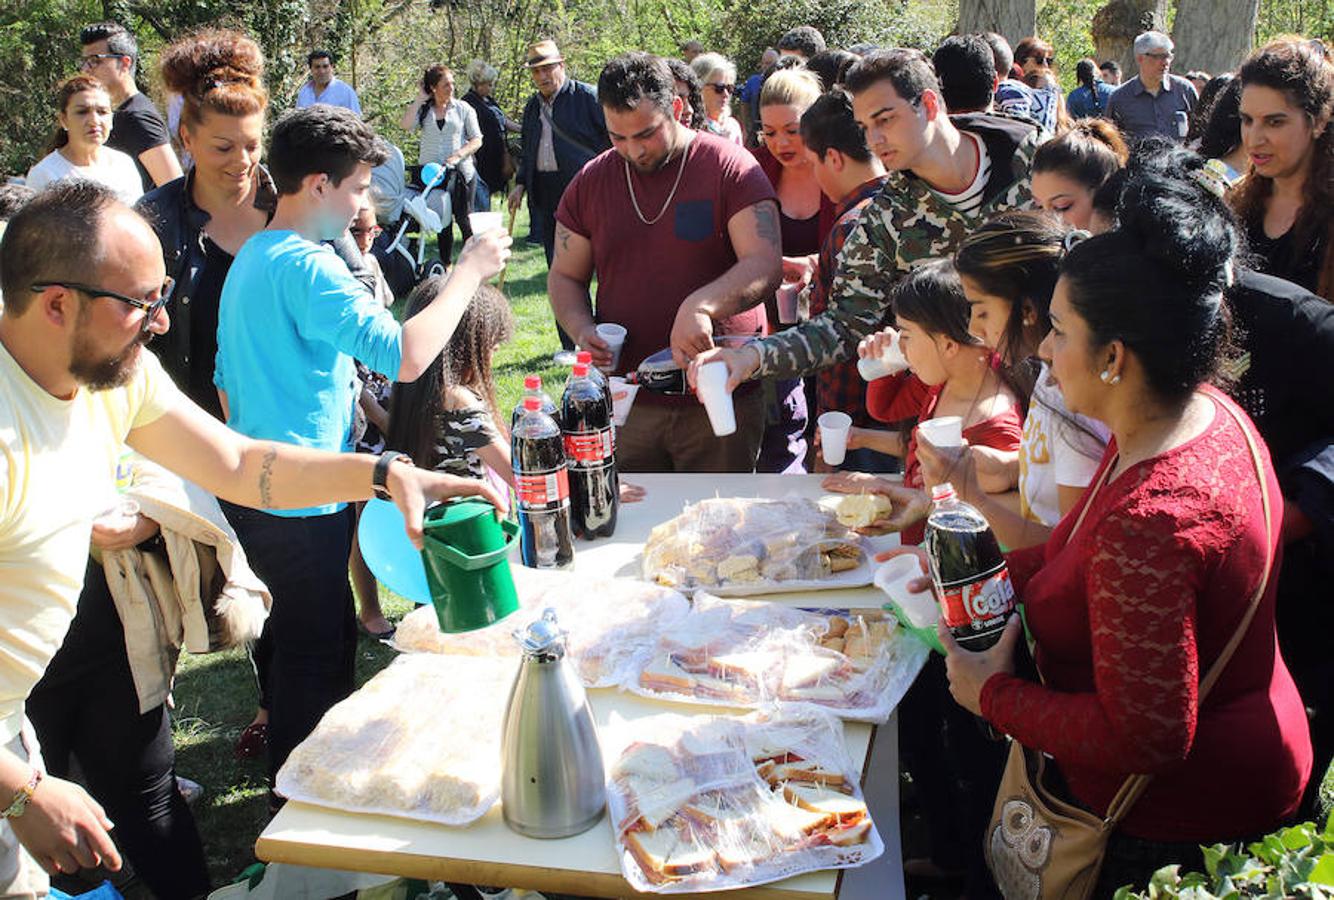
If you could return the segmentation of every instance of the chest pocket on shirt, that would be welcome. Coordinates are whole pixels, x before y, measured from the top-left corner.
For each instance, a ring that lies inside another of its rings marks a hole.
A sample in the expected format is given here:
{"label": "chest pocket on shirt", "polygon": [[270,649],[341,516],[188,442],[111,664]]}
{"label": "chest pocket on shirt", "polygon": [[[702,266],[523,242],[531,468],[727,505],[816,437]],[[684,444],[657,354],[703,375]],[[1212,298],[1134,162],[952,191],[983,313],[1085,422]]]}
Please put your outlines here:
{"label": "chest pocket on shirt", "polygon": [[709,240],[714,234],[714,201],[707,200],[684,201],[676,205],[674,213],[674,233],[678,239],[694,242]]}

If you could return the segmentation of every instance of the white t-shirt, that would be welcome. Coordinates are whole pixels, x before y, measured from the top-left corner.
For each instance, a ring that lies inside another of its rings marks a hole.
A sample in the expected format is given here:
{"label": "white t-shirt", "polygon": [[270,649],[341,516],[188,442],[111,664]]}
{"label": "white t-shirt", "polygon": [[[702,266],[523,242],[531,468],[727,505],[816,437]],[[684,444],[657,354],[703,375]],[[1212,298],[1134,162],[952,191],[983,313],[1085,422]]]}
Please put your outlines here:
{"label": "white t-shirt", "polygon": [[30,378],[0,343],[0,743],[18,735],[23,717],[23,704],[63,640],[74,615],[89,552],[92,519],[107,508],[116,495],[115,468],[129,431],[159,419],[176,401],[180,394],[153,354],[141,349],[138,369],[128,386],[96,393],[82,387],[69,401],[54,397]]}
{"label": "white t-shirt", "polygon": [[344,107],[359,115],[362,113],[358,97],[354,89],[346,83],[334,77],[321,93],[317,95],[313,82],[307,81],[299,90],[296,101],[296,108],[302,108],[317,104],[323,104]]}
{"label": "white t-shirt", "polygon": [[1059,388],[1049,382],[1049,370],[1044,362],[1041,368],[1025,420],[1019,453],[1019,486],[1022,512],[1028,518],[1053,527],[1061,518],[1057,486],[1083,488],[1090,483],[1101,460],[1111,432],[1100,422],[1070,413]]}
{"label": "white t-shirt", "polygon": [[103,145],[99,151],[99,160],[92,166],[76,166],[64,157],[58,150],[50,153],[31,168],[26,177],[27,185],[39,192],[54,182],[70,178],[79,178],[97,182],[111,188],[126,205],[134,205],[143,193],[143,184],[133,159],[127,154]]}
{"label": "white t-shirt", "polygon": [[984,142],[974,134],[965,131],[961,133],[964,137],[973,140],[978,154],[978,167],[970,185],[959,193],[950,193],[942,191],[935,192],[962,213],[971,215],[977,212],[984,202],[984,192],[990,176],[991,164],[989,153]]}

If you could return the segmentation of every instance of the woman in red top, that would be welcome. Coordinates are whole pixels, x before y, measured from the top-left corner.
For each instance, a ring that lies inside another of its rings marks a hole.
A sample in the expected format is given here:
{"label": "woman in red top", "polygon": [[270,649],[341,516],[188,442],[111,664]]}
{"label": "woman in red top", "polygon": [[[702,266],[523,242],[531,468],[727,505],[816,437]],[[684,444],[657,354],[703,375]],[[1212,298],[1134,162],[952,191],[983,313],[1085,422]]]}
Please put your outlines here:
{"label": "woman in red top", "polygon": [[[1246,416],[1208,382],[1217,369],[1227,328],[1221,297],[1240,238],[1221,201],[1178,179],[1143,171],[1131,174],[1120,203],[1118,229],[1080,244],[1066,256],[1051,308],[1053,328],[1041,348],[1071,410],[1107,423],[1114,435],[1095,481],[1045,545],[1010,554],[1010,572],[1035,643],[1034,658],[1045,682],[1038,684],[1012,674],[1020,630],[1017,617],[995,648],[976,654],[959,651],[945,632],[951,692],[959,703],[1025,745],[1050,755],[1076,801],[1100,815],[1127,775],[1152,774],[1152,783],[1114,834],[1095,896],[1108,896],[1121,884],[1143,885],[1159,865],[1199,863],[1198,844],[1252,837],[1273,829],[1296,811],[1313,760],[1304,708],[1277,648],[1274,621],[1275,574],[1271,576],[1257,613],[1211,694],[1200,704],[1197,686],[1232,635],[1261,577],[1267,552],[1280,553],[1281,495],[1267,453]],[[1266,530],[1260,486],[1243,427],[1257,440],[1275,524]]]}

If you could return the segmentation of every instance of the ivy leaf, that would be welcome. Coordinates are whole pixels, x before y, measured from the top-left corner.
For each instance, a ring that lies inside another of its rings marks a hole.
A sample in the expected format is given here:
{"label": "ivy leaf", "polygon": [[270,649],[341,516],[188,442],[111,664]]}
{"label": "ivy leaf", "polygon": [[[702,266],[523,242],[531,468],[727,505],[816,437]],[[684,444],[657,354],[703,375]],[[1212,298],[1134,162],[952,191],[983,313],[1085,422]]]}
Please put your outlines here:
{"label": "ivy leaf", "polygon": [[1321,855],[1308,875],[1307,879],[1310,883],[1334,887],[1334,850],[1325,850]]}

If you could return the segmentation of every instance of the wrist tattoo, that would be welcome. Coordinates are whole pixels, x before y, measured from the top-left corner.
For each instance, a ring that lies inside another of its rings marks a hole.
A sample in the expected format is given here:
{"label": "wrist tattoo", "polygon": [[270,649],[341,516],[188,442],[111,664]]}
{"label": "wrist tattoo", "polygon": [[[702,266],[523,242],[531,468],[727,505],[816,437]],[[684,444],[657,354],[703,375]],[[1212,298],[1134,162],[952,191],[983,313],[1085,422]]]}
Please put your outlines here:
{"label": "wrist tattoo", "polygon": [[259,478],[260,506],[266,509],[273,508],[273,504],[271,492],[272,470],[276,460],[277,452],[276,447],[270,446],[265,452],[262,460]]}

